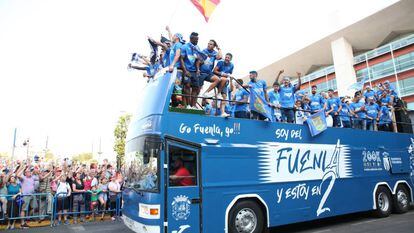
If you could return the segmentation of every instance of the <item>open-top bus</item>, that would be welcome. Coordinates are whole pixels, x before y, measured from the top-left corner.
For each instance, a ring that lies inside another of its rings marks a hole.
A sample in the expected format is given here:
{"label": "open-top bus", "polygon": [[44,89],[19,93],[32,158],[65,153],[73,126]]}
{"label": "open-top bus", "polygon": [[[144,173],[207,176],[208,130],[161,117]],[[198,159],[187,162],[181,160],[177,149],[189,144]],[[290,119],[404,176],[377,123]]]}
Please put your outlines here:
{"label": "open-top bus", "polygon": [[[262,232],[270,227],[352,213],[372,210],[377,216],[385,217],[394,212],[405,213],[413,199],[413,177],[414,156],[413,135],[409,134],[337,128],[330,128],[313,138],[305,125],[261,121],[246,119],[226,118],[177,112],[169,106],[177,73],[169,73],[163,70],[144,88],[127,136],[125,168],[126,187],[123,193],[123,219],[125,224],[135,232],[204,233],[231,232]],[[187,173],[176,172],[183,168]]]}

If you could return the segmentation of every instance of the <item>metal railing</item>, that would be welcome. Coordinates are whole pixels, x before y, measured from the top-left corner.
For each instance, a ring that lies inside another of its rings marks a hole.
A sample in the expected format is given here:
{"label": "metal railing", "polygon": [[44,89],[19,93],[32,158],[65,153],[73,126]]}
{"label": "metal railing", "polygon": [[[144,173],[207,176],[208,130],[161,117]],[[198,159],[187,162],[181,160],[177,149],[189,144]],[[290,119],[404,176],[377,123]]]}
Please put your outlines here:
{"label": "metal railing", "polygon": [[[95,215],[100,214],[102,219],[106,214],[110,214],[113,217],[120,217],[122,210],[122,192],[111,195],[107,192],[98,193],[98,198],[96,202],[91,202],[92,192],[86,192],[78,193],[74,192],[69,196],[65,193],[53,195],[50,193],[44,193],[8,195],[0,195],[0,221],[4,222],[9,221],[24,220],[50,220],[50,225],[54,226],[58,225],[57,219],[61,216],[71,216],[75,224],[78,217],[81,221],[86,216],[96,217]],[[104,201],[104,203],[99,202],[101,196]]]}

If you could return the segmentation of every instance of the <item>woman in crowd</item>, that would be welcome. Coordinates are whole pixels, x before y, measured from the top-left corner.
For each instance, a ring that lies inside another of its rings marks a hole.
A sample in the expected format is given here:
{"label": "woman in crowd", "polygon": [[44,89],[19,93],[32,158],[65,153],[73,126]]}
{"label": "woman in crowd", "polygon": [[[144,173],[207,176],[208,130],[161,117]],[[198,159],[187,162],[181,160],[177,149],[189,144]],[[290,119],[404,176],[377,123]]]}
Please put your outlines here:
{"label": "woman in crowd", "polygon": [[57,186],[57,203],[58,221],[58,225],[62,224],[61,223],[62,215],[63,213],[65,224],[66,225],[70,224],[67,218],[67,214],[66,214],[69,208],[69,199],[71,195],[71,190],[70,186],[67,182],[66,180],[67,176],[61,176],[59,182]]}
{"label": "woman in crowd", "polygon": [[[72,185],[73,195],[73,212],[84,212],[85,210],[85,199],[84,194],[85,196],[85,190],[83,182],[81,178],[81,173],[77,172],[75,176],[75,178]],[[76,225],[77,221],[77,214],[74,214],[74,222]],[[84,221],[84,217],[81,213],[80,216],[80,221],[82,222]]]}
{"label": "woman in crowd", "polygon": [[7,211],[9,214],[9,219],[7,229],[14,229],[15,227],[15,220],[10,220],[10,218],[14,218],[19,217],[20,210],[19,210],[21,206],[19,206],[18,199],[17,201],[18,196],[22,193],[20,184],[17,183],[17,179],[15,174],[12,174],[9,178],[7,189],[8,196],[7,201]]}
{"label": "woman in crowd", "polygon": [[102,214],[101,217],[101,221],[102,221],[105,214],[106,206],[106,204],[108,200],[108,179],[104,176],[105,177],[101,178],[101,181],[98,188],[99,189],[101,190],[101,193],[99,193],[99,197],[98,197],[100,205],[101,205]]}

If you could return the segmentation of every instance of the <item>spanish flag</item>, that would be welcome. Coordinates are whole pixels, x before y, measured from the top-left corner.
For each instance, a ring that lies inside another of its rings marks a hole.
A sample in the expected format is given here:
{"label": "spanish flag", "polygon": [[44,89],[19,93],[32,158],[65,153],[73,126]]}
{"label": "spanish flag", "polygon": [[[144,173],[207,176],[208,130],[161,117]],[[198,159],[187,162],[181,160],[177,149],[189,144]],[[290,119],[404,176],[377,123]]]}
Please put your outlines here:
{"label": "spanish flag", "polygon": [[220,2],[220,0],[190,0],[201,13],[204,17],[206,21],[207,22],[215,9]]}

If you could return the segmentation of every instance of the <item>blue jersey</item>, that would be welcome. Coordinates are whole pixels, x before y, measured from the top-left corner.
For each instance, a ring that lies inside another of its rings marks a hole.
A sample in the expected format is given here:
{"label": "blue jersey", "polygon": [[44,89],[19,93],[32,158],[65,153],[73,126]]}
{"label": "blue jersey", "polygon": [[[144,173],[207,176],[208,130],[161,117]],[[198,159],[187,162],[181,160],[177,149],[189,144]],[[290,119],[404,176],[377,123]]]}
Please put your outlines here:
{"label": "blue jersey", "polygon": [[256,80],[256,82],[253,82],[251,80],[248,84],[252,89],[256,91],[256,93],[263,97],[264,99],[265,97],[264,92],[267,88],[266,82],[263,80]]}
{"label": "blue jersey", "polygon": [[[360,102],[354,103],[354,102],[350,104],[350,109],[355,112],[356,111],[360,110],[361,108],[361,107],[365,106],[365,103]],[[366,116],[365,112],[364,111],[360,111],[356,113],[359,118],[365,118]]]}
{"label": "blue jersey", "polygon": [[[171,47],[169,55],[170,60],[169,61],[170,66],[173,62],[176,54],[179,49],[181,51],[182,44],[178,42],[177,42]],[[180,60],[178,59],[177,63],[176,61],[175,67],[180,68],[181,66]]]}
{"label": "blue jersey", "polygon": [[[235,101],[243,101],[244,99],[244,97],[249,97],[249,93],[246,90],[242,89],[237,89],[235,93]],[[234,112],[243,111],[247,111],[247,104],[239,104],[235,103]]]}
{"label": "blue jersey", "polygon": [[342,121],[346,121],[349,122],[350,120],[350,109],[348,105],[349,104],[343,103],[342,104],[342,108],[340,112],[340,118]]}
{"label": "blue jersey", "polygon": [[337,97],[332,97],[327,100],[328,107],[329,111],[332,107],[333,108],[333,112],[331,112],[332,116],[335,112],[337,112],[339,108],[340,105],[341,107],[341,102],[339,98]]}
{"label": "blue jersey", "polygon": [[270,103],[275,104],[280,104],[280,96],[279,92],[276,92],[273,90],[269,91],[268,90],[269,101]]}
{"label": "blue jersey", "polygon": [[314,94],[316,95],[310,95],[310,103],[311,111],[318,111],[322,109],[323,109],[325,101],[323,97],[319,94]]}
{"label": "blue jersey", "polygon": [[232,74],[233,72],[234,66],[232,62],[228,63],[228,64],[223,61],[225,60],[221,60],[217,63],[216,67],[217,67],[219,72],[222,72],[228,74]]}
{"label": "blue jersey", "polygon": [[365,107],[367,116],[371,117],[372,118],[376,119],[378,115],[378,113],[380,109],[379,105],[375,103],[371,104],[373,105],[369,104],[365,104],[367,105]]}
{"label": "blue jersey", "polygon": [[201,52],[203,53],[208,56],[207,57],[204,61],[200,68],[200,71],[203,73],[212,73],[216,59],[218,53],[216,52],[218,51],[205,49]]}
{"label": "blue jersey", "polygon": [[389,108],[386,106],[382,106],[380,109],[380,119],[379,123],[380,125],[387,124],[391,123],[391,118]]}
{"label": "blue jersey", "polygon": [[391,99],[390,95],[386,95],[386,97],[380,99],[380,101],[382,105],[386,105],[386,104],[390,103]]}
{"label": "blue jersey", "polygon": [[199,51],[198,46],[191,45],[189,41],[189,43],[187,43],[181,47],[181,56],[183,59],[185,67],[187,70],[188,71],[195,72],[196,70],[196,61],[197,55],[195,50],[198,49]]}
{"label": "blue jersey", "polygon": [[302,101],[303,98],[306,93],[306,91],[304,90],[300,90],[296,92],[295,95],[295,101],[298,100]]}
{"label": "blue jersey", "polygon": [[370,97],[374,97],[375,100],[376,98],[376,92],[373,90],[369,90],[371,91],[365,91],[364,95],[365,99],[368,99]]}
{"label": "blue jersey", "polygon": [[297,87],[290,84],[288,86],[282,85],[279,90],[280,98],[280,103],[282,108],[293,108],[295,100],[295,96],[294,95]]}

